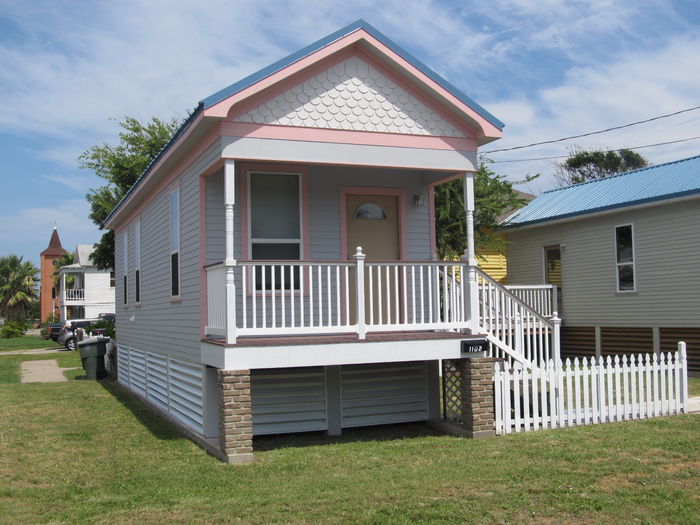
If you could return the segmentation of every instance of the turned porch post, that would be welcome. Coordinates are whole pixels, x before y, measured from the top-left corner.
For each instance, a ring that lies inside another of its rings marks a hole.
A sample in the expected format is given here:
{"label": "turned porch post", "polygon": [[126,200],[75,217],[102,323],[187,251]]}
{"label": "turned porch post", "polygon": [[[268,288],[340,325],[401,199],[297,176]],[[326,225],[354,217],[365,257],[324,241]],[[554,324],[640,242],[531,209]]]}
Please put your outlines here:
{"label": "turned porch post", "polygon": [[234,271],[237,263],[234,257],[234,215],[235,193],[235,162],[232,158],[225,161],[224,181],[225,209],[225,235],[226,239],[225,246],[226,250],[224,263],[226,275],[226,340],[227,344],[236,344],[236,287],[235,289]]}
{"label": "turned porch post", "polygon": [[65,272],[60,272],[60,302],[59,306],[60,310],[60,319],[61,323],[65,323],[67,319],[66,293],[66,276]]}
{"label": "turned porch post", "polygon": [[478,263],[476,258],[474,236],[474,211],[475,207],[474,198],[474,193],[473,172],[466,172],[463,177],[464,204],[466,219],[466,247],[462,259],[463,264],[468,264],[468,282],[467,293],[465,298],[465,310],[467,313],[467,321],[473,334],[479,332],[479,311],[477,277],[476,268]]}

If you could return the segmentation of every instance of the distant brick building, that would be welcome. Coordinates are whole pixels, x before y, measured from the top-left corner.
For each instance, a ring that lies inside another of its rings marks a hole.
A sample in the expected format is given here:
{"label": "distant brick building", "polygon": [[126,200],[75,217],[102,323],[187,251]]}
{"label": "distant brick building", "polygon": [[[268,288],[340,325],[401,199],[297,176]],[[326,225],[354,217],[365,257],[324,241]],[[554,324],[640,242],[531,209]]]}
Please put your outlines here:
{"label": "distant brick building", "polygon": [[48,247],[40,253],[41,265],[40,306],[40,316],[41,322],[45,322],[48,317],[53,313],[58,313],[58,297],[54,290],[53,275],[55,268],[53,262],[60,257],[68,252],[63,249],[56,226],[54,226]]}

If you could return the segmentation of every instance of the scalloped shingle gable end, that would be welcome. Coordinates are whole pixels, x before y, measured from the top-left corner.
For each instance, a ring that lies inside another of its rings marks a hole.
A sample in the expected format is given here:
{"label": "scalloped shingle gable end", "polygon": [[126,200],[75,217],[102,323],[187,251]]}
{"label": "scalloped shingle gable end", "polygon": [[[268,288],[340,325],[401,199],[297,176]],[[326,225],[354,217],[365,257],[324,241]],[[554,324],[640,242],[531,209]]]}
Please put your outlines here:
{"label": "scalloped shingle gable end", "polygon": [[424,103],[374,67],[357,57],[351,57],[300,83],[288,90],[238,117],[235,121],[263,124],[407,134],[465,138],[465,134]]}

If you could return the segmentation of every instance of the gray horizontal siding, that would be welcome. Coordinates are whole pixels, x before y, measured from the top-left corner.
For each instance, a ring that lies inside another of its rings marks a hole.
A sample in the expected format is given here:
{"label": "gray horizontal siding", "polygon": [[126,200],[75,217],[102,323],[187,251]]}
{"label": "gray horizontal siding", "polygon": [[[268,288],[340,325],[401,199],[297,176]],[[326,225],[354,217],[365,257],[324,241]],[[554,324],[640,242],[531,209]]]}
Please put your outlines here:
{"label": "gray horizontal siding", "polygon": [[321,367],[263,370],[251,370],[251,409],[254,435],[259,435],[296,432],[326,430],[328,426],[326,416],[326,390],[324,369]]}
{"label": "gray horizontal siding", "polygon": [[158,352],[198,363],[200,356],[200,270],[201,266],[199,252],[199,175],[220,157],[220,148],[217,143],[207,150],[186,169],[178,179],[180,190],[180,299],[172,302],[170,294],[170,190],[166,189],[152,199],[140,214],[141,230],[141,305],[134,305],[134,243],[133,223],[129,225],[129,266],[128,281],[129,303],[126,308],[122,303],[122,275],[120,246],[117,242],[115,257],[117,262],[117,338],[120,344],[133,346],[149,351]]}
{"label": "gray horizontal siding", "polygon": [[[522,230],[513,230],[508,233],[508,278],[510,284],[535,284],[543,282],[543,246],[565,244],[562,254],[563,294],[563,321],[573,326],[700,326],[700,204],[696,199],[670,205],[661,205]],[[637,293],[616,293],[614,234],[614,226],[629,223],[634,224]]]}
{"label": "gray horizontal siding", "polygon": [[428,420],[427,370],[425,361],[404,363],[341,366],[342,412],[342,428],[381,424]]}

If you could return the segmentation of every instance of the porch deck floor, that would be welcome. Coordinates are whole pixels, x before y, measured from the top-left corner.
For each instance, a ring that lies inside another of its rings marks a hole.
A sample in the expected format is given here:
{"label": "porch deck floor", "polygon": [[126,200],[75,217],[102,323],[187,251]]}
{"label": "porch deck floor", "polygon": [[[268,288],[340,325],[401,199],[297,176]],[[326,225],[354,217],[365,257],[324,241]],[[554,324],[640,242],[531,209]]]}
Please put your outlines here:
{"label": "porch deck floor", "polygon": [[451,339],[469,340],[483,338],[487,336],[478,334],[473,335],[455,332],[443,332],[420,331],[416,332],[369,332],[364,340],[359,339],[356,333],[320,335],[286,336],[260,337],[239,337],[234,345],[227,344],[224,338],[205,338],[201,341],[220,346],[252,347],[287,346],[303,346],[327,344],[387,342],[398,341],[425,341]]}

